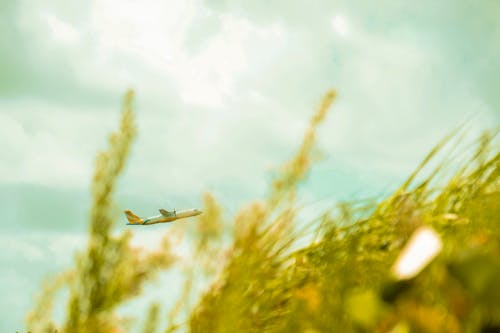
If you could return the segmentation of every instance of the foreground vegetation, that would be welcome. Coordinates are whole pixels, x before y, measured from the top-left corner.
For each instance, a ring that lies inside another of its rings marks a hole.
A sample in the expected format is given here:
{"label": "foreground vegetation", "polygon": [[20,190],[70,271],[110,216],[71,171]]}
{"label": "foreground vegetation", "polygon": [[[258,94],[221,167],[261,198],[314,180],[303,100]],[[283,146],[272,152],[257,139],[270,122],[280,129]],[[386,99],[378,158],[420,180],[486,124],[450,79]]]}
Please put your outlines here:
{"label": "foreground vegetation", "polygon": [[[118,332],[131,330],[131,323],[117,315],[116,307],[141,294],[142,286],[164,270],[181,266],[185,279],[180,298],[170,310],[153,303],[148,313],[141,318],[143,332],[397,332],[491,332],[500,330],[500,153],[496,132],[486,133],[471,145],[465,145],[460,138],[465,129],[456,130],[436,146],[403,184],[389,197],[338,204],[310,221],[298,221],[299,206],[296,201],[297,187],[310,170],[315,154],[315,135],[335,98],[335,91],[330,91],[324,97],[295,156],[280,169],[270,186],[269,197],[248,204],[229,222],[224,219],[223,208],[210,193],[204,196],[204,212],[195,223],[196,230],[180,230],[191,235],[194,261],[187,264],[175,259],[170,250],[170,235],[166,234],[160,250],[149,254],[130,245],[131,234],[112,235],[113,215],[113,196],[117,178],[122,170],[136,132],[132,107],[132,93],[126,94],[120,130],[111,136],[108,150],[98,155],[93,181],[87,250],[77,255],[74,268],[47,282],[27,320],[27,330],[33,332]],[[409,278],[399,278],[391,273],[409,238],[425,226],[436,234],[442,245],[435,259]],[[57,290],[69,289],[65,321],[57,326],[52,320],[52,308]],[[200,296],[193,287],[201,276],[206,286]]]}

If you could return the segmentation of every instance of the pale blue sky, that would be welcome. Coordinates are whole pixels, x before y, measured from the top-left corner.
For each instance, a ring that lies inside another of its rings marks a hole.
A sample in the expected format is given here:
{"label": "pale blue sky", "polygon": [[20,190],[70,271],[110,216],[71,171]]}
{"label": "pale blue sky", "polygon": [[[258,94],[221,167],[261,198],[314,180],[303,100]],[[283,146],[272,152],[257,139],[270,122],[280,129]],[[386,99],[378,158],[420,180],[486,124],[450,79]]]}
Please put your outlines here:
{"label": "pale blue sky", "polygon": [[[3,249],[2,265],[7,269],[0,286],[17,302],[13,308],[3,305],[0,312],[14,314],[0,321],[0,331],[21,329],[20,321],[35,288],[25,288],[56,267],[42,240],[59,245],[61,233],[80,237],[85,229],[88,191],[96,151],[104,147],[107,134],[118,126],[120,98],[127,87],[135,88],[139,134],[118,190],[119,205],[146,214],[161,205],[179,209],[198,205],[203,191],[211,190],[230,211],[235,211],[243,202],[263,196],[272,170],[293,153],[322,94],[333,86],[340,94],[318,138],[325,159],[316,166],[302,189],[304,202],[353,198],[390,191],[443,135],[469,118],[472,133],[500,124],[500,82],[500,3],[496,1],[425,1],[421,2],[315,1],[165,1],[151,0],[37,1],[19,0],[0,3],[0,122],[4,125],[0,135],[0,207],[4,213],[2,237],[14,243]],[[31,277],[26,277],[33,259],[38,267]],[[21,235],[28,232],[40,241],[31,242]],[[17,274],[25,276],[14,283]]]}

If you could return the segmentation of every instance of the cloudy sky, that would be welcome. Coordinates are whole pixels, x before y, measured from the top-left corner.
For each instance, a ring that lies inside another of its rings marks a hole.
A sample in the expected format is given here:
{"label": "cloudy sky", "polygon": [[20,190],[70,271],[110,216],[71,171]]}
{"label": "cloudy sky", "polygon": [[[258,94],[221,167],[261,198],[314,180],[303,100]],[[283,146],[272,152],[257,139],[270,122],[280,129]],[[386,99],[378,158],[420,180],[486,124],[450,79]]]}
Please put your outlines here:
{"label": "cloudy sky", "polygon": [[500,22],[500,3],[494,0],[477,2],[456,0],[412,2],[376,1],[250,1],[196,0],[182,1],[140,0],[46,1],[8,0],[0,3],[0,137],[0,207],[4,214],[1,239],[2,288],[15,305],[1,305],[0,313],[13,313],[0,324],[2,331],[20,329],[22,317],[40,277],[69,263],[68,251],[83,242],[89,186],[95,153],[105,147],[107,133],[118,126],[121,96],[128,87],[135,88],[139,136],[118,190],[119,208],[129,207],[145,215],[160,206],[177,209],[199,205],[202,192],[211,191],[233,212],[247,200],[264,195],[272,170],[293,153],[321,96],[329,88],[335,88],[340,95],[318,137],[325,159],[315,167],[304,188],[304,197],[311,201],[346,199],[382,193],[394,188],[436,142],[455,127],[467,120],[471,132],[477,133],[500,123]]}

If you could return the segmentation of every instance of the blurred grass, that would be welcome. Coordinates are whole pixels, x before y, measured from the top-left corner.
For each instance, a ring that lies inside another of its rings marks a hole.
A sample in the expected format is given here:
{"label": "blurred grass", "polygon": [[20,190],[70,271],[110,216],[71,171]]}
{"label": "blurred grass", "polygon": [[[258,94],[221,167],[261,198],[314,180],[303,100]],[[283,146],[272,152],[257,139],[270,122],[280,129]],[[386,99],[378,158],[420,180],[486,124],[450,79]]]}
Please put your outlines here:
{"label": "blurred grass", "polygon": [[[130,91],[125,97],[120,130],[111,136],[108,150],[98,155],[93,181],[88,248],[75,258],[75,267],[47,283],[27,320],[27,330],[35,332],[121,332],[130,330],[130,325],[116,314],[117,306],[141,294],[141,287],[162,270],[180,266],[184,275],[181,295],[172,308],[166,309],[155,303],[142,315],[143,332],[385,332],[492,332],[500,330],[500,153],[497,130],[484,133],[475,143],[463,144],[464,128],[455,130],[438,144],[400,187],[389,197],[338,204],[309,221],[297,221],[297,214],[300,210],[295,198],[298,185],[309,172],[315,156],[315,137],[335,98],[335,91],[328,91],[310,121],[310,125],[296,154],[282,166],[271,184],[268,198],[247,204],[230,222],[224,219],[222,206],[210,192],[204,195],[204,214],[195,222],[191,238],[194,259],[188,263],[175,261],[169,249],[169,238],[166,234],[161,252],[145,253],[131,247],[129,231],[114,237],[110,232],[113,222],[113,195],[117,178],[123,168],[136,132]],[[391,267],[412,234],[423,225],[436,231],[443,243],[442,253],[414,278],[400,281],[390,275]],[[70,290],[64,324],[59,328],[50,318],[55,293],[64,286]],[[205,283],[204,292],[198,296],[194,287],[200,276]],[[297,240],[310,236],[308,245],[297,247]]]}

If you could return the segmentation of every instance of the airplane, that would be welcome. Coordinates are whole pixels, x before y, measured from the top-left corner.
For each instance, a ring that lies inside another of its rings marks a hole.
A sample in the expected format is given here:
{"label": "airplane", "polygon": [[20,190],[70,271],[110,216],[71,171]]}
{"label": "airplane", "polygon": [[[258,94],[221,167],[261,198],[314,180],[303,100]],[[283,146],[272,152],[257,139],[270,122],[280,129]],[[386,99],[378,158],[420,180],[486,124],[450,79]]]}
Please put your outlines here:
{"label": "airplane", "polygon": [[183,210],[178,212],[174,211],[168,211],[164,209],[159,209],[160,215],[150,217],[146,218],[142,218],[136,215],[130,210],[124,210],[125,214],[129,222],[127,225],[149,225],[153,224],[162,223],[172,222],[179,219],[195,216],[202,214],[201,210],[195,209],[191,209]]}

